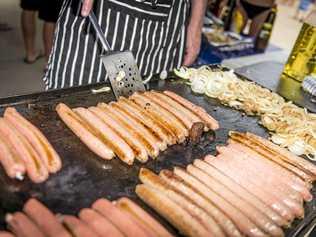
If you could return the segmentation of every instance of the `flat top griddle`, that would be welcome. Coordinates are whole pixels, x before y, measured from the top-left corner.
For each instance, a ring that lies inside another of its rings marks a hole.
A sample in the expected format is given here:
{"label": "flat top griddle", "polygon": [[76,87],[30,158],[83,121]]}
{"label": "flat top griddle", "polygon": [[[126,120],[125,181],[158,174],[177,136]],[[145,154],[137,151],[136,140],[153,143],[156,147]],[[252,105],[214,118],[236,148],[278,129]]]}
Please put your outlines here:
{"label": "flat top griddle", "polygon": [[[22,206],[29,197],[36,197],[56,213],[71,214],[77,214],[80,209],[89,206],[97,199],[103,197],[113,200],[123,196],[129,197],[137,202],[161,221],[173,233],[177,233],[170,225],[160,218],[135,196],[134,188],[139,182],[138,175],[139,169],[144,166],[156,172],[166,168],[170,169],[175,166],[184,167],[195,159],[201,158],[210,153],[215,154],[215,146],[226,142],[228,131],[232,130],[253,132],[264,137],[268,136],[266,130],[258,124],[258,118],[247,116],[241,112],[231,109],[220,104],[218,100],[192,94],[191,90],[179,80],[152,81],[149,89],[162,90],[169,90],[173,91],[206,109],[220,124],[220,128],[216,133],[216,141],[210,144],[207,139],[208,134],[204,134],[202,142],[194,146],[189,144],[173,145],[159,155],[156,160],[152,160],[145,164],[136,163],[132,166],[127,166],[117,158],[110,161],[104,161],[88,149],[66,126],[59,118],[54,108],[60,101],[72,107],[81,106],[85,107],[95,105],[99,102],[109,102],[115,99],[112,93],[93,95],[89,90],[98,86],[88,86],[4,99],[0,99],[0,116],[6,106],[15,106],[17,110],[38,127],[42,130],[62,158],[63,164],[62,170],[56,174],[50,176],[48,180],[41,184],[34,184],[27,180],[20,182],[11,180],[5,176],[4,171],[0,169],[0,229],[5,228],[4,217],[5,213],[21,210]],[[287,230],[287,236],[294,236],[294,233],[306,226],[315,215],[316,199],[306,205],[306,218],[302,221],[296,221],[291,229]],[[316,192],[314,188],[313,193],[316,198]]]}

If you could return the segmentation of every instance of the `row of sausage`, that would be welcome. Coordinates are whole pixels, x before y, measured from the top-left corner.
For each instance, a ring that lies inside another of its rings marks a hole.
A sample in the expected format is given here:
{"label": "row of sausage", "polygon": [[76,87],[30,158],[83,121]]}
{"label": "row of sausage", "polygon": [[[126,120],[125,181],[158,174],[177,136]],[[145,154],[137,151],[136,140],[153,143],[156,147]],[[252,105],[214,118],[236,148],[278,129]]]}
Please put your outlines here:
{"label": "row of sausage", "polygon": [[144,164],[150,157],[154,158],[158,156],[159,152],[165,150],[167,146],[183,142],[189,135],[190,131],[194,124],[202,124],[202,131],[215,130],[219,127],[218,122],[207,113],[204,109],[193,104],[179,95],[169,91],[159,92],[153,91],[142,93],[135,93],[128,98],[121,97],[117,102],[112,102],[108,104],[103,103],[87,108],[77,108],[71,109],[64,104],[59,104],[56,109],[60,117],[67,125],[81,140],[88,147],[96,154],[102,158],[108,160],[116,156],[130,166],[136,159]]}
{"label": "row of sausage", "polygon": [[[289,227],[295,218],[304,218],[304,201],[308,202],[313,199],[310,189],[316,176],[316,166],[304,159],[293,155],[286,150],[260,137],[250,133],[242,133],[232,132],[227,146],[217,146],[218,156],[209,155],[202,159],[197,159],[185,169],[176,166],[172,171],[163,169],[158,175],[143,167],[138,175],[142,183],[136,187],[136,193],[140,198],[187,236],[249,236],[256,237],[271,236],[275,237],[284,236],[283,229]],[[299,171],[306,175],[300,176],[292,170]],[[252,148],[252,144],[256,144],[256,149]]]}
{"label": "row of sausage", "polygon": [[89,237],[153,237],[157,236],[164,237],[169,237],[173,236],[167,230],[145,211],[134,202],[127,198],[121,198],[112,202],[106,199],[99,199],[92,204],[90,208],[84,208],[79,212],[78,217],[71,215],[58,214],[56,215],[40,202],[35,199],[29,199],[25,204],[22,212],[17,212],[5,215],[9,231],[0,231],[0,237]]}

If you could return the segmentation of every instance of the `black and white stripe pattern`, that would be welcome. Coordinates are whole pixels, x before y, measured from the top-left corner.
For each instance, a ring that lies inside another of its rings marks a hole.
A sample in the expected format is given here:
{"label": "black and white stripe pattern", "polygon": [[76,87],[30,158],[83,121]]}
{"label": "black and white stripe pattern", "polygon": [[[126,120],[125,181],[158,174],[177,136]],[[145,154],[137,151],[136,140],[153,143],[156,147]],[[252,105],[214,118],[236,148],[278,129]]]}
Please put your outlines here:
{"label": "black and white stripe pattern", "polygon": [[[180,67],[183,59],[186,33],[186,22],[189,12],[189,0],[159,0],[154,4],[149,0],[97,0],[95,6],[94,11],[109,43],[114,51],[120,51],[129,50],[133,52],[143,77],[148,78],[165,70],[169,71],[176,67]],[[88,20],[80,16],[80,8],[78,0],[65,0],[57,25],[52,53],[49,59],[49,65],[44,79],[47,89],[55,89],[67,87],[77,86],[99,82],[106,79],[106,73],[99,56],[104,53],[101,45],[96,39],[95,33]]]}

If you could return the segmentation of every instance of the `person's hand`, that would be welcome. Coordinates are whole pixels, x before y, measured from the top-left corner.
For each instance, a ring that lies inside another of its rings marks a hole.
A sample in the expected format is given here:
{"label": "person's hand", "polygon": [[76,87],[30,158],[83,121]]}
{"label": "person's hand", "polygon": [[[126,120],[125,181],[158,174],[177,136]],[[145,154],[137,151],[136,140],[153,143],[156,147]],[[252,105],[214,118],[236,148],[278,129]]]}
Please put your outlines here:
{"label": "person's hand", "polygon": [[200,28],[199,27],[195,27],[189,24],[188,28],[187,29],[186,43],[185,54],[183,64],[184,66],[188,66],[192,65],[195,61],[200,51],[201,41],[202,33]]}
{"label": "person's hand", "polygon": [[81,15],[84,17],[88,16],[92,8],[94,0],[83,0],[82,8],[81,11]]}

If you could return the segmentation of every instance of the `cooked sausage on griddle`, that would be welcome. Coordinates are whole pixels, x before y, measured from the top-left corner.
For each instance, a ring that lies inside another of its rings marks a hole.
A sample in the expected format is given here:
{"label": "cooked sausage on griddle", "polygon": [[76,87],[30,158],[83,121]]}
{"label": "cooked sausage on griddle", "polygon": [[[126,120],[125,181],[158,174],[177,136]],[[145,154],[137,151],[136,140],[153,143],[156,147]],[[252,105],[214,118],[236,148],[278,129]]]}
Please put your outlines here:
{"label": "cooked sausage on griddle", "polygon": [[33,147],[40,157],[45,164],[47,168],[50,173],[55,173],[60,170],[62,165],[60,157],[50,143],[39,129],[32,124],[22,116],[13,108],[7,108],[4,114],[4,118],[10,121],[20,133],[24,135]]}
{"label": "cooked sausage on griddle", "polygon": [[108,160],[113,158],[114,156],[114,152],[106,145],[100,139],[94,130],[91,128],[67,106],[61,103],[57,105],[56,110],[61,119],[62,119],[65,123],[80,139],[88,148],[102,158]]}
{"label": "cooked sausage on griddle", "polygon": [[157,221],[145,211],[135,203],[129,199],[124,197],[117,200],[115,205],[122,210],[124,210],[132,214],[133,215],[145,224],[149,226],[150,228],[156,232],[158,236],[163,237],[172,237],[172,235]]}
{"label": "cooked sausage on griddle", "polygon": [[210,236],[214,236],[218,237],[225,236],[225,235],[220,227],[211,216],[207,213],[201,208],[192,202],[187,198],[178,193],[170,186],[160,177],[149,170],[144,168],[142,168],[139,173],[139,177],[143,184],[150,186],[162,193],[172,200],[178,204],[191,215],[196,221],[200,223],[201,232],[208,232]]}
{"label": "cooked sausage on griddle", "polygon": [[2,165],[7,174],[10,178],[19,179],[23,179],[25,174],[26,170],[24,163],[18,155],[17,153],[10,143],[8,143],[5,138],[4,140],[0,132],[0,162]]}
{"label": "cooked sausage on griddle", "polygon": [[6,119],[0,118],[0,131],[6,138],[20,158],[23,160],[29,177],[32,181],[36,183],[40,183],[44,181],[48,178],[48,171],[44,164],[25,137],[16,130]]}
{"label": "cooked sausage on griddle", "polygon": [[[246,201],[250,203],[264,213],[272,220],[277,224],[280,226],[288,226],[289,222],[283,218],[275,211],[270,207],[263,202],[250,192],[237,183],[235,181],[211,166],[207,163],[205,161],[196,159],[193,163],[195,167],[196,167],[202,170],[206,173],[211,177],[222,183],[223,186],[225,186],[231,190],[237,195],[244,198]],[[179,175],[176,171],[176,169],[175,168],[175,173]]]}
{"label": "cooked sausage on griddle", "polygon": [[94,210],[89,208],[85,208],[80,211],[79,216],[82,221],[83,221],[100,236],[105,237],[109,236],[114,237],[124,237],[123,233],[120,232],[119,229],[106,218]]}
{"label": "cooked sausage on griddle", "polygon": [[8,228],[18,237],[45,237],[45,234],[41,232],[41,230],[37,227],[35,223],[34,223],[24,214],[20,212],[17,212],[13,214],[7,214],[6,217],[6,221],[8,225]]}
{"label": "cooked sausage on griddle", "polygon": [[53,213],[46,207],[41,203],[35,199],[29,199],[25,204],[23,210],[26,214],[38,227],[45,235],[45,236],[52,237],[69,237],[71,236],[61,224]]}

